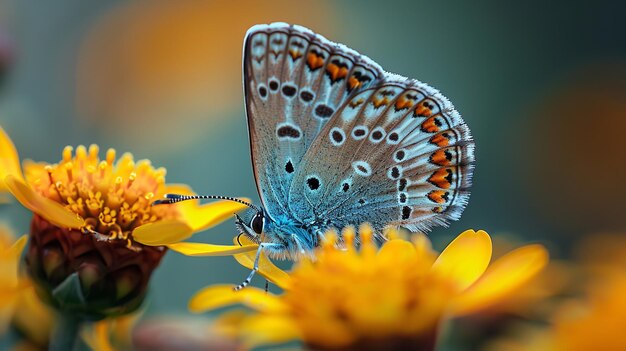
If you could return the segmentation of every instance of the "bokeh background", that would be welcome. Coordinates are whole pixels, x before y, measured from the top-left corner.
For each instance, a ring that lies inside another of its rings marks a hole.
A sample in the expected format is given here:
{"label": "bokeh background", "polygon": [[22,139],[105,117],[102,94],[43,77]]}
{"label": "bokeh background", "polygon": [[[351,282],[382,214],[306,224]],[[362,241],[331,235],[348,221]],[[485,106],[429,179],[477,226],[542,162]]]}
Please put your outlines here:
{"label": "bokeh background", "polygon": [[[373,1],[369,0],[297,2],[287,1],[142,1],[59,0],[52,2],[0,0],[0,124],[11,136],[23,158],[56,162],[64,145],[95,144],[133,153],[136,158],[147,158],[168,169],[167,181],[191,184],[198,193],[243,196],[258,199],[251,169],[241,83],[241,49],[245,32],[252,24],[282,21],[300,24],[371,57],[387,70],[424,81],[440,89],[464,116],[476,140],[477,163],[471,200],[461,220],[430,234],[439,250],[453,237],[466,228],[484,229],[494,236],[513,235],[521,242],[542,242],[549,247],[553,257],[567,257],[574,241],[601,233],[626,233],[625,207],[626,179],[626,3],[617,1],[519,2],[483,1],[479,2]],[[231,258],[187,258],[170,252],[154,276],[147,315],[185,314],[187,299],[200,288],[211,283],[239,283],[248,272]],[[0,215],[17,233],[27,232],[30,212],[12,205],[1,210]],[[231,221],[197,236],[198,241],[229,244],[236,231]]]}

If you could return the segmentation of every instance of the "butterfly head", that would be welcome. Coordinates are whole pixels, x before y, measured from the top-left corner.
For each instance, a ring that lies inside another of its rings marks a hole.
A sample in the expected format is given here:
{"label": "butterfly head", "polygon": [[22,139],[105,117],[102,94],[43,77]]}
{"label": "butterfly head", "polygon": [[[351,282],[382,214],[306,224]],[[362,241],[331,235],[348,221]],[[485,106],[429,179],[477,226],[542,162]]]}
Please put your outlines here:
{"label": "butterfly head", "polygon": [[310,232],[311,229],[290,221],[288,217],[273,218],[262,208],[257,208],[249,211],[241,216],[237,215],[235,224],[240,233],[256,243],[270,243],[274,249],[268,248],[266,252],[271,258],[286,259],[294,259],[300,256],[307,256],[311,254],[313,249],[317,244],[317,235]]}
{"label": "butterfly head", "polygon": [[264,233],[266,222],[266,216],[263,209],[253,208],[242,216],[236,215],[236,220],[235,224],[241,234],[245,235],[255,242],[257,243],[261,242],[261,237]]}

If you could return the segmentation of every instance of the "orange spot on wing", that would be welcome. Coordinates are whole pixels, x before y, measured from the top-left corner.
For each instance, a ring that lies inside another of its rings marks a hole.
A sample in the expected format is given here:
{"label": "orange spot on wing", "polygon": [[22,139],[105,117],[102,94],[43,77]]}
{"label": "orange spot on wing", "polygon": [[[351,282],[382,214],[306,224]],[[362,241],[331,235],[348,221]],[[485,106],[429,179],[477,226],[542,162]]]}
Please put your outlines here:
{"label": "orange spot on wing", "polygon": [[451,187],[453,178],[453,170],[449,168],[441,168],[436,171],[429,177],[428,182],[442,189],[448,189]]}
{"label": "orange spot on wing", "polygon": [[432,113],[432,111],[428,108],[426,107],[422,104],[420,104],[415,110],[414,115],[420,117],[430,117]]}
{"label": "orange spot on wing", "polygon": [[395,108],[397,111],[409,108],[413,106],[413,102],[407,99],[403,96],[402,96],[396,101]]}
{"label": "orange spot on wing", "polygon": [[440,149],[431,155],[430,160],[433,163],[437,165],[443,166],[447,166],[451,164],[453,159],[454,155],[452,151],[448,149]]}
{"label": "orange spot on wing", "polygon": [[437,116],[434,116],[429,118],[422,123],[421,130],[428,133],[435,133],[440,131],[442,123],[441,122],[438,118]]}
{"label": "orange spot on wing", "polygon": [[298,50],[294,49],[290,49],[289,52],[290,56],[292,57],[293,61],[295,61],[299,58],[303,56],[303,54]]}
{"label": "orange spot on wing", "polygon": [[362,83],[358,79],[353,76],[351,76],[348,80],[349,89],[352,90],[360,86],[361,86]]}
{"label": "orange spot on wing", "polygon": [[355,101],[353,100],[349,102],[349,106],[352,108],[355,108],[362,104],[365,101],[362,98]]}
{"label": "orange spot on wing", "polygon": [[375,109],[388,104],[389,102],[389,101],[386,96],[382,99],[375,98],[372,100],[372,104],[373,104]]}
{"label": "orange spot on wing", "polygon": [[445,204],[449,199],[449,192],[442,190],[433,190],[427,194],[427,197],[432,201],[438,204]]}
{"label": "orange spot on wing", "polygon": [[444,132],[434,136],[430,139],[430,143],[434,144],[440,147],[444,147],[449,145],[451,136],[448,132]]}
{"label": "orange spot on wing", "polygon": [[314,52],[309,52],[307,56],[307,64],[311,70],[315,70],[323,66],[324,64],[324,58]]}
{"label": "orange spot on wing", "polygon": [[348,72],[348,68],[346,67],[340,67],[334,63],[330,63],[329,65],[328,63],[326,70],[330,77],[333,82],[335,82],[346,77]]}

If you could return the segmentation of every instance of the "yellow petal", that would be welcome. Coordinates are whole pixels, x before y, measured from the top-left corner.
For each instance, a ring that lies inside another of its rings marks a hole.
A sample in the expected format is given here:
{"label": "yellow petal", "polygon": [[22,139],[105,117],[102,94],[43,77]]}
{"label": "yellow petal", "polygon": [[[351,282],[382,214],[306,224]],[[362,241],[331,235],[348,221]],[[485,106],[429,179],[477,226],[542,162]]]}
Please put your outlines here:
{"label": "yellow petal", "polygon": [[402,262],[410,261],[415,259],[417,253],[413,244],[407,241],[400,239],[394,239],[386,242],[380,249],[377,254],[379,260],[383,260]]}
{"label": "yellow petal", "polygon": [[115,350],[110,341],[110,328],[111,320],[104,320],[96,323],[89,329],[85,330],[81,333],[84,341],[89,346],[92,351],[113,351]]}
{"label": "yellow petal", "polygon": [[447,247],[439,256],[432,267],[433,273],[451,281],[456,289],[460,291],[464,290],[478,279],[484,272],[488,265],[491,258],[492,250],[492,244],[489,235],[483,231],[476,232],[472,230],[467,230],[461,234],[447,246]]}
{"label": "yellow petal", "polygon": [[16,256],[14,257],[19,257],[21,254],[26,244],[28,239],[28,235],[23,235],[10,247],[9,252],[10,254]]}
{"label": "yellow petal", "polygon": [[11,240],[11,245],[9,246],[0,241],[0,296],[0,306],[5,305],[5,303],[2,299],[11,294],[19,294],[19,292],[23,287],[25,280],[23,280],[19,274],[19,259],[29,236],[24,235],[14,242],[10,237],[5,238]]}
{"label": "yellow petal", "polygon": [[134,240],[143,244],[151,246],[158,246],[167,245],[179,242],[188,238],[193,234],[193,230],[187,224],[180,221],[180,220],[167,219],[145,224],[138,227],[133,230],[132,235]]}
{"label": "yellow petal", "polygon": [[435,251],[433,250],[432,245],[429,239],[425,234],[421,233],[416,233],[411,237],[411,241],[412,241],[418,256],[422,258],[426,261],[434,262],[437,256]]}
{"label": "yellow petal", "polygon": [[236,304],[242,304],[259,311],[278,311],[283,310],[284,306],[280,299],[274,295],[253,287],[248,287],[238,291],[234,291],[234,285],[214,285],[205,288],[196,293],[190,300],[188,307],[190,311],[196,313]]}
{"label": "yellow petal", "polygon": [[[231,201],[218,201],[199,206],[194,202],[192,200],[190,204],[181,203],[179,209],[184,219],[192,229],[195,232],[210,228],[220,223],[242,210],[248,208],[247,206],[237,202]],[[241,199],[244,201],[250,201],[247,199]]]}
{"label": "yellow petal", "polygon": [[50,332],[54,326],[55,314],[53,310],[45,304],[38,296],[33,286],[23,282],[24,288],[20,289],[18,300],[16,303],[18,307],[13,315],[12,322],[22,333],[24,333],[27,339],[35,342],[39,345],[44,345],[48,344],[50,336]]}
{"label": "yellow petal", "polygon": [[[182,215],[184,219],[195,232],[207,229],[220,223],[241,210],[248,208],[247,206],[237,202],[224,200],[210,203],[203,205],[199,205],[200,200],[189,200],[174,204]],[[188,186],[184,184],[168,184],[165,189],[166,193],[186,195],[195,195],[196,193]],[[239,198],[241,201],[250,202],[250,199],[244,198]]]}
{"label": "yellow petal", "polygon": [[503,300],[511,293],[513,293],[525,284],[537,274],[547,265],[549,258],[547,250],[542,245],[528,245],[515,250],[507,254],[494,262],[478,281],[468,289],[453,302],[451,314],[459,315],[471,313]]}
{"label": "yellow petal", "polygon": [[256,251],[258,249],[258,245],[247,245],[243,246],[235,245],[216,245],[201,243],[180,242],[178,243],[169,244],[168,247],[172,250],[188,256],[224,256],[237,254],[250,251]]}
{"label": "yellow petal", "polygon": [[301,338],[301,333],[295,321],[287,316],[271,314],[257,314],[246,318],[245,318],[241,326],[242,337],[248,349],[252,349],[263,345],[280,344]]}
{"label": "yellow petal", "polygon": [[431,252],[433,251],[432,246],[432,244],[426,234],[420,233],[416,233],[410,238],[413,243],[415,247],[417,252]]}
{"label": "yellow petal", "polygon": [[68,228],[81,228],[84,224],[84,220],[77,214],[70,211],[57,202],[49,199],[36,192],[21,179],[13,175],[8,175],[4,180],[9,190],[21,204],[33,212],[43,217],[51,223],[59,227]]}
{"label": "yellow petal", "polygon": [[[261,254],[259,261],[259,269],[258,273],[282,289],[287,289],[290,281],[290,276],[285,272],[272,263],[264,253]],[[249,269],[253,269],[255,257],[256,257],[256,251],[252,251],[235,255],[233,256],[240,264]],[[238,240],[245,246],[254,244],[250,239],[242,235]],[[237,237],[233,240],[237,245]]]}
{"label": "yellow petal", "polygon": [[[0,126],[0,179],[4,179],[8,175],[13,175],[19,179],[23,179],[23,177],[19,161],[19,157],[16,149],[13,143],[9,137],[4,130]],[[4,184],[0,184],[0,189],[4,187]]]}
{"label": "yellow petal", "polygon": [[245,319],[249,317],[250,313],[249,311],[242,309],[230,309],[227,311],[222,313],[214,319],[214,322],[212,327],[214,331],[220,335],[225,336],[229,338],[238,338],[240,334],[241,330],[241,325]]}

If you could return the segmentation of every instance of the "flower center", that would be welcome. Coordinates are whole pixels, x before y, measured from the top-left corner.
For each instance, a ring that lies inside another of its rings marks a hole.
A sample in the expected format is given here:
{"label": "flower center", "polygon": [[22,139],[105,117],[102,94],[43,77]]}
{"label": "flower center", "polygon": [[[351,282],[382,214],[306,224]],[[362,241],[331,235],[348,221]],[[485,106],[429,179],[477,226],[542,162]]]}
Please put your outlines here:
{"label": "flower center", "polygon": [[[282,297],[302,331],[304,342],[317,349],[363,349],[366,344],[381,342],[391,343],[381,349],[407,348],[394,346],[398,340],[409,343],[434,342],[435,333],[450,296],[445,282],[439,280],[430,273],[434,259],[433,255],[406,241],[394,240],[387,242],[378,250],[373,242],[373,233],[370,226],[363,226],[360,231],[360,249],[355,248],[355,234],[353,228],[348,228],[342,233],[344,249],[338,250],[334,245],[336,233],[326,232],[326,241],[316,252],[316,261],[301,261],[292,271],[290,288]],[[329,341],[328,335],[338,336],[335,340]],[[399,237],[398,233],[389,233],[388,236]],[[309,301],[317,301],[314,305]]]}
{"label": "flower center", "polygon": [[97,235],[102,235],[111,240],[127,240],[130,247],[132,242],[131,233],[133,229],[143,224],[166,218],[176,217],[176,210],[171,206],[150,206],[154,198],[165,193],[165,168],[154,169],[148,160],[134,161],[131,153],[125,153],[116,161],[116,153],[114,149],[108,149],[105,160],[100,160],[98,146],[92,144],[88,149],[82,145],[77,147],[74,156],[72,147],[68,146],[63,150],[63,159],[57,164],[43,164],[29,163],[25,164],[25,173],[29,183],[41,194],[62,204],[85,219],[86,224],[84,229]]}

